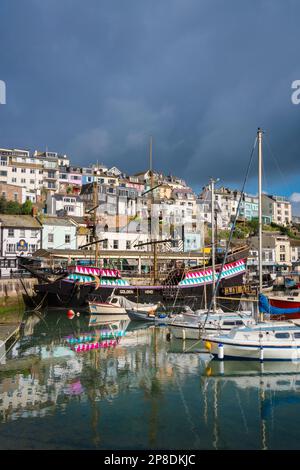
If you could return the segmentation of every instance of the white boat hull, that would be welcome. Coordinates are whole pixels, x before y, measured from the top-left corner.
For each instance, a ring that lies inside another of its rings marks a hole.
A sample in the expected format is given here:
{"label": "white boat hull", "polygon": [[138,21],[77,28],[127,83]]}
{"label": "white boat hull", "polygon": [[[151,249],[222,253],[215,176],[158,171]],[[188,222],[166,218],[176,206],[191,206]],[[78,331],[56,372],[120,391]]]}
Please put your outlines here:
{"label": "white boat hull", "polygon": [[103,303],[89,303],[89,310],[91,314],[108,315],[126,315],[127,313],[125,308],[113,304]]}
{"label": "white boat hull", "polygon": [[218,357],[220,350],[220,345],[223,345],[224,358],[236,358],[258,360],[283,360],[296,361],[300,360],[300,346],[285,346],[287,347],[265,345],[261,347],[260,345],[242,345],[230,343],[226,344],[226,343],[213,342],[208,336],[205,341],[206,348],[214,355]]}

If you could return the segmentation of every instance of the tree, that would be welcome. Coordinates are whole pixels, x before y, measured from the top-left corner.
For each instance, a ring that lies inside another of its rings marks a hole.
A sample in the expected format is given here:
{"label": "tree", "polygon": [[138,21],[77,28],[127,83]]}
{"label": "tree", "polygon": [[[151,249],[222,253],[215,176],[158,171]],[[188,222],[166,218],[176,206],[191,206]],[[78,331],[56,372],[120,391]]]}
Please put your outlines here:
{"label": "tree", "polygon": [[31,215],[32,213],[32,204],[31,200],[26,200],[23,204],[21,210],[22,212],[20,213],[27,215]]}

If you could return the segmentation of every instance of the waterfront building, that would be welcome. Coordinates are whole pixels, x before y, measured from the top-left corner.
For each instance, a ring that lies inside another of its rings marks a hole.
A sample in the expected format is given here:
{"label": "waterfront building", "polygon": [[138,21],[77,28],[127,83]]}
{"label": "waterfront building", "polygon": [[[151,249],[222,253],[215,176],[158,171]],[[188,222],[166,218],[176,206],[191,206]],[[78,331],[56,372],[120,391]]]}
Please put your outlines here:
{"label": "waterfront building", "polygon": [[40,188],[43,179],[42,174],[43,173],[42,166],[35,158],[31,156],[28,150],[16,149],[0,149],[0,182],[4,184],[11,184],[25,189],[25,199],[30,199],[34,204],[38,199],[40,195]]}
{"label": "waterfront building", "polygon": [[84,215],[83,202],[80,196],[76,195],[69,195],[57,193],[53,194],[48,194],[47,198],[46,207],[46,213],[49,215],[63,215],[81,217]]}
{"label": "waterfront building", "polygon": [[300,260],[300,240],[292,239],[290,239],[291,253],[291,260],[293,267],[293,271],[295,266],[296,268],[297,266],[297,271],[299,270]]}
{"label": "waterfront building", "polygon": [[94,169],[91,167],[84,167],[81,169],[82,177],[82,185],[85,185],[89,183],[93,183],[94,181]]}
{"label": "waterfront building", "polygon": [[[210,227],[211,225],[211,199],[197,198],[196,202],[197,204],[199,216],[201,221],[208,224]],[[218,201],[215,201],[215,207],[216,225],[218,229],[229,229],[228,225],[222,216],[221,209],[220,205],[219,205]]]}
{"label": "waterfront building", "polygon": [[[292,265],[291,254],[291,246],[289,237],[278,232],[270,231],[263,231],[262,237],[262,241],[263,251],[264,249],[266,254],[268,250],[272,250],[272,263],[276,270],[272,269],[272,271],[287,273],[291,270]],[[258,236],[251,237],[251,249],[258,250]]]}
{"label": "waterfront building", "polygon": [[[277,269],[276,264],[275,252],[275,248],[263,248],[262,253],[262,264],[263,274],[275,274]],[[258,250],[256,249],[249,250],[249,255],[247,261],[247,265],[248,271],[250,278],[258,276]]]}
{"label": "waterfront building", "polygon": [[17,262],[17,258],[21,256],[32,256],[33,253],[42,247],[42,224],[35,218],[28,215],[7,215],[0,214],[0,244],[1,248],[0,255],[0,267],[2,276],[8,276],[11,270],[16,270],[18,266]]}
{"label": "waterfront building", "polygon": [[43,217],[38,219],[43,226],[42,235],[42,247],[45,249],[61,249],[72,250],[77,249],[77,227],[75,222],[68,218],[62,217],[43,216]]}
{"label": "waterfront building", "polygon": [[287,197],[282,196],[262,194],[262,212],[265,219],[269,220],[269,223],[273,222],[274,223],[285,226],[291,224],[292,220],[292,214],[291,203]]}
{"label": "waterfront building", "polygon": [[[231,190],[230,188],[223,187],[215,189],[215,198],[218,214],[219,221],[218,222],[218,226],[222,229],[230,228],[230,225],[234,219],[237,209],[239,199],[240,195],[240,192]],[[199,196],[199,199],[206,202],[207,205],[211,200],[211,196],[210,185],[206,185],[203,189]],[[207,212],[207,214],[207,220],[209,217]]]}
{"label": "waterfront building", "polygon": [[239,216],[244,219],[250,221],[254,219],[258,219],[258,197],[245,194],[243,194],[239,210]]}
{"label": "waterfront building", "polygon": [[18,204],[23,204],[26,200],[26,190],[25,188],[20,186],[3,183],[0,183],[0,197],[4,198],[8,201],[14,201],[20,203]]}

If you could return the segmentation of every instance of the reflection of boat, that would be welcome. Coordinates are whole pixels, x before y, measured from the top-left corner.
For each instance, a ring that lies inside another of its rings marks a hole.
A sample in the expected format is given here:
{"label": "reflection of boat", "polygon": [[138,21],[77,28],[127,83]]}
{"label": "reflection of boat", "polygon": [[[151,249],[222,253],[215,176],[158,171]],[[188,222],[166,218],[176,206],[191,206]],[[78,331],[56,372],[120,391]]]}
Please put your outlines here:
{"label": "reflection of boat", "polygon": [[128,317],[126,313],[124,314],[108,314],[102,315],[96,314],[91,314],[89,317],[89,325],[90,327],[102,324],[109,323],[116,321],[128,319]]}
{"label": "reflection of boat", "polygon": [[225,382],[233,380],[241,388],[259,387],[263,384],[266,389],[278,390],[282,390],[291,388],[292,383],[300,389],[300,362],[269,361],[265,363],[261,363],[257,361],[229,360],[227,361],[213,361],[210,363],[205,375],[210,377],[219,378]]}

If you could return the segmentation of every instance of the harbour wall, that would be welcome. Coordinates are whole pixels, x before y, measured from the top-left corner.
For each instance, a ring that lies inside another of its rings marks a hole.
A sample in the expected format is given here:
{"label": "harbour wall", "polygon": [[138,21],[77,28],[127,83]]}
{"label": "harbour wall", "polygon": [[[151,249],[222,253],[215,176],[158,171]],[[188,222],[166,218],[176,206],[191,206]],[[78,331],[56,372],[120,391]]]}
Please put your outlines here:
{"label": "harbour wall", "polygon": [[23,283],[29,295],[32,295],[33,291],[33,286],[37,283],[37,279],[33,278],[25,278],[21,280],[19,279],[0,279],[0,313],[9,309],[18,308],[23,308],[24,306],[23,294],[26,294],[26,292],[23,286]]}

